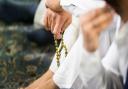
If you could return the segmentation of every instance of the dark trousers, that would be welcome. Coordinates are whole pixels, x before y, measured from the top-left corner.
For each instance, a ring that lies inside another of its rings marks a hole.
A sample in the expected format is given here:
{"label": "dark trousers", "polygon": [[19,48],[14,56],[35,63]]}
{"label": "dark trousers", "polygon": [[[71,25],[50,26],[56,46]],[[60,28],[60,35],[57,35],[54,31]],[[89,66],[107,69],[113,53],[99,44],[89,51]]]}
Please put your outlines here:
{"label": "dark trousers", "polygon": [[128,72],[127,70],[127,75],[126,82],[124,86],[124,89],[128,89]]}
{"label": "dark trousers", "polygon": [[10,0],[3,0],[1,1],[0,2],[0,20],[1,20],[9,24],[15,22],[31,23],[33,23],[33,20],[36,9],[38,5],[38,4],[34,2],[31,2],[27,4],[26,5],[25,1],[19,0],[20,1],[16,1],[12,0],[14,1]]}
{"label": "dark trousers", "polygon": [[[7,23],[5,24],[17,23],[32,24],[33,24],[33,21],[34,17],[38,4],[37,4],[38,2],[35,3],[34,1],[29,1],[31,2],[26,4],[26,1],[24,0],[16,0],[18,1],[14,0],[16,1],[12,0],[0,0],[0,20],[4,21],[5,22]],[[35,31],[31,32],[27,32],[27,37],[30,41],[35,43],[39,45],[40,46],[42,46],[53,43],[53,38],[51,33],[46,31],[43,27],[40,29],[36,29]]]}
{"label": "dark trousers", "polygon": [[36,30],[31,32],[27,32],[27,36],[28,40],[35,43],[39,46],[45,46],[49,44],[54,44],[54,41],[52,33],[45,30],[45,28],[40,28],[42,29],[38,29]]}

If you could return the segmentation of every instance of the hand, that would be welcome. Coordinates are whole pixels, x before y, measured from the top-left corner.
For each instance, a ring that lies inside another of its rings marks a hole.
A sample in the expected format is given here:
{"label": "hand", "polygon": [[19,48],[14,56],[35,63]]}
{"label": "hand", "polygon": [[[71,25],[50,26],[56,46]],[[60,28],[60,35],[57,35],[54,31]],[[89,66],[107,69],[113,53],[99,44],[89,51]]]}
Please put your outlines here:
{"label": "hand", "polygon": [[70,13],[64,10],[60,12],[56,12],[51,10],[52,9],[46,8],[44,19],[44,24],[43,25],[55,35],[57,39],[60,39],[61,37],[61,35],[70,24],[72,20],[72,17]]}
{"label": "hand", "polygon": [[106,29],[104,28],[108,28],[106,27],[112,22],[113,14],[112,10],[109,9],[111,8],[106,7],[104,8],[102,8],[91,11],[90,12],[86,14],[81,16],[80,19],[80,23],[83,34],[84,40],[84,47],[85,47],[87,51],[92,52],[93,52],[98,48],[99,44],[99,36],[102,31]]}

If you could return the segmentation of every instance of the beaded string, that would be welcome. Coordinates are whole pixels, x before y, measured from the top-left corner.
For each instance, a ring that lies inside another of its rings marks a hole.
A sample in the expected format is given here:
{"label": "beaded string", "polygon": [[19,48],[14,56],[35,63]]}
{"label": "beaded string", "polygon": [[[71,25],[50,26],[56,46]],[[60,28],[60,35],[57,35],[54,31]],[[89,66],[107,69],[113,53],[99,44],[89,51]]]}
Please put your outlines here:
{"label": "beaded string", "polygon": [[61,43],[60,44],[60,48],[59,45],[58,41],[55,37],[54,35],[54,39],[56,51],[56,58],[57,66],[59,67],[60,66],[60,62],[61,52],[63,48],[65,51],[65,57],[66,57],[68,53],[66,45],[64,43],[63,34],[62,36]]}

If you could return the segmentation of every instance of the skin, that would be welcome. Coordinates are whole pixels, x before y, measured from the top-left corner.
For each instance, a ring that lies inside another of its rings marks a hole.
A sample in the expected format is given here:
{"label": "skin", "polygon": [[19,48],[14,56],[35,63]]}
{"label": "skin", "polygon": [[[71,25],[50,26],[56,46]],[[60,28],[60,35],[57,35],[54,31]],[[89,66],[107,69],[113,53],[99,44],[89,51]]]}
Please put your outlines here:
{"label": "skin", "polygon": [[[61,20],[64,24],[66,20],[62,21],[62,20],[67,18],[67,19],[71,18],[71,15],[69,15],[69,13],[61,9],[57,10],[59,9],[55,10],[55,9],[59,7],[54,7],[54,5],[54,4],[53,5],[53,6],[52,6],[49,8],[47,8],[46,13],[44,19],[45,23],[44,25],[48,28],[53,29],[49,31],[53,32],[54,32],[54,31],[55,27],[57,28],[55,31],[54,35],[55,33],[56,35],[56,31],[57,31],[57,35],[60,31],[61,28],[62,30],[63,25],[60,26],[62,27],[58,27],[56,25],[58,22],[60,25]],[[55,83],[54,84],[53,78],[52,80],[54,74],[49,70],[45,73],[45,74],[35,81],[30,85],[24,89],[59,89]],[[95,21],[98,19],[96,18],[98,16],[99,18],[100,19],[101,18],[102,20],[102,16],[100,14],[102,13],[99,11],[95,13],[92,13],[88,14],[91,15],[86,18],[91,19],[86,21],[86,24],[89,23],[89,24],[85,26],[89,27],[87,28],[92,30],[95,28],[90,28],[91,22],[91,21]],[[70,22],[71,24],[71,19],[70,19],[69,23],[65,26],[64,25],[64,29],[62,31],[66,29],[66,28],[69,24]],[[99,23],[98,21],[97,24],[99,24],[103,23],[101,20],[101,23],[99,19]],[[102,25],[99,25],[99,28],[103,28]],[[83,28],[85,28],[84,26],[85,24],[83,24]],[[47,4],[48,6],[52,4]],[[51,1],[52,3],[55,3],[53,2],[52,2],[53,0]],[[83,22],[85,21],[81,22],[82,23],[85,23]],[[96,13],[96,17],[95,17],[95,15]],[[59,28],[59,32],[58,30],[57,30]],[[59,17],[59,21],[58,19]],[[81,25],[82,28],[82,24]],[[82,20],[82,17],[81,18]],[[97,32],[98,34],[98,31]]]}
{"label": "skin", "polygon": [[[71,14],[63,9],[59,6],[58,7],[59,3],[58,0],[54,0],[50,1],[51,0],[46,0],[46,4],[48,8],[46,8],[46,10],[44,18],[44,26],[50,30],[56,37],[58,39],[59,39],[61,34],[71,22]],[[45,74],[31,84],[29,86],[23,89],[58,89],[58,88],[53,81],[52,78],[54,74],[49,70],[45,73]]]}
{"label": "skin", "polygon": [[54,34],[57,39],[60,39],[62,34],[69,25],[71,24],[72,18],[71,14],[63,9],[64,10],[60,12],[56,12],[48,8],[46,8],[44,19],[44,26],[50,31]]}
{"label": "skin", "polygon": [[[82,19],[86,19],[87,16],[83,17],[85,16],[81,16],[81,22],[80,20],[81,24],[81,28],[83,29],[84,39],[84,44],[85,50],[86,48],[89,52],[93,52],[96,51],[97,47],[98,49],[99,44],[98,43],[100,42],[98,42],[100,31],[101,33],[101,30],[97,31],[99,32],[90,30],[88,31],[89,30],[85,30],[89,28],[83,25],[83,24],[87,22],[82,20]],[[128,5],[128,1],[126,0],[105,0],[109,3],[107,4],[110,4],[113,9],[114,7],[114,9],[121,17],[124,23],[128,21],[128,10],[127,12]],[[101,26],[103,27],[103,28],[107,26],[108,23],[109,25],[110,19],[108,17],[112,18],[111,17],[109,14],[105,17],[101,19],[104,20],[102,19],[106,19],[106,25],[105,24]],[[96,26],[91,26],[90,24],[90,28],[92,28]],[[105,18],[107,17],[108,19]],[[96,21],[98,21],[97,19]],[[95,25],[95,22],[94,23]]]}
{"label": "skin", "polygon": [[59,89],[54,82],[52,78],[54,74],[49,70],[45,73],[45,74],[35,81],[30,85],[28,87],[24,88],[19,88],[22,89]]}
{"label": "skin", "polygon": [[72,20],[72,18],[71,14],[63,9],[60,5],[60,4],[59,0],[46,0],[46,2],[45,3],[47,8],[45,12],[44,21],[44,26],[53,33],[56,38],[57,39],[61,39],[62,35],[62,34],[65,30],[70,24]]}
{"label": "skin", "polygon": [[94,10],[86,14],[81,16],[80,19],[80,23],[83,35],[84,41],[84,46],[87,51],[92,52],[93,52],[98,48],[99,44],[98,45],[99,41],[99,36],[102,31],[106,29],[104,28],[108,28],[107,27],[112,21],[113,15],[114,13],[109,9],[111,8],[104,7],[106,8],[102,8]]}
{"label": "skin", "polygon": [[54,82],[52,78],[48,80],[48,82],[47,80],[45,84],[41,84],[36,88],[34,89],[59,89]]}
{"label": "skin", "polygon": [[36,80],[31,84],[27,87],[24,89],[35,89],[40,85],[42,85],[42,83],[45,84],[47,83],[45,82],[52,78],[53,74],[54,73],[50,70],[47,71],[47,72],[38,79]]}

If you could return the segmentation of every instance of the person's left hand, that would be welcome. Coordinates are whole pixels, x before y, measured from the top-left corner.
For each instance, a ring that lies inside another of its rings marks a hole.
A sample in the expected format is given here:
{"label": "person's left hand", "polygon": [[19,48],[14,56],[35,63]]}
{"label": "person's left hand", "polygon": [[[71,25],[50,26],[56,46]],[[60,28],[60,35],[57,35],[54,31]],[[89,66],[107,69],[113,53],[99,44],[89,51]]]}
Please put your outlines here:
{"label": "person's left hand", "polygon": [[93,52],[98,48],[99,44],[99,35],[102,31],[106,29],[108,25],[112,22],[113,17],[113,13],[111,9],[110,11],[110,8],[106,7],[104,8],[102,8],[91,11],[88,13],[80,17],[80,23],[83,35],[84,41],[84,46],[87,51],[92,52]]}

